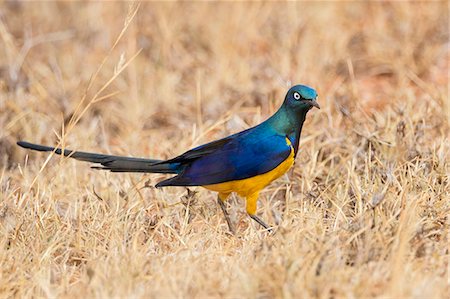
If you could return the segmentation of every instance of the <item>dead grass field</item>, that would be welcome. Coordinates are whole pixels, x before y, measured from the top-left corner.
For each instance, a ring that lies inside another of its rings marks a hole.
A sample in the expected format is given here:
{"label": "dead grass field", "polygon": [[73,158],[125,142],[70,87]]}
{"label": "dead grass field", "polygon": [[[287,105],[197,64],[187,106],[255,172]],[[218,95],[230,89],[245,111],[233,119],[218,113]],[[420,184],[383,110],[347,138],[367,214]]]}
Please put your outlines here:
{"label": "dead grass field", "polygon": [[[259,3],[142,3],[133,18],[134,7],[124,3],[23,3],[8,1],[0,4],[0,297],[123,298],[372,298],[449,298],[449,263],[450,163],[448,79],[449,47],[449,16],[446,2],[384,3],[341,2]],[[197,145],[255,125],[275,111],[291,83],[307,84],[317,89],[322,110],[311,110],[304,127],[300,153],[292,171],[268,187],[261,195],[258,213],[277,230],[272,236],[262,232],[245,214],[244,201],[236,197],[228,205],[239,233],[231,237],[213,193],[199,188],[188,196],[185,188],[152,188],[164,175],[116,174],[92,170],[88,164],[21,149],[14,144],[18,139],[88,151],[167,159]]]}

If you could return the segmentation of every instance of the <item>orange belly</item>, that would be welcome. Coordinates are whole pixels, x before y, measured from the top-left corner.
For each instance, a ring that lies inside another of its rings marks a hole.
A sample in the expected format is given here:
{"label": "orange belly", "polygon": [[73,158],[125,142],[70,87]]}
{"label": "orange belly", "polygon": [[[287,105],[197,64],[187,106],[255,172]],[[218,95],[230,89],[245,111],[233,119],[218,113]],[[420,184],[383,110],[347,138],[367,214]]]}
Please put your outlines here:
{"label": "orange belly", "polygon": [[246,197],[260,191],[270,183],[284,174],[291,168],[294,163],[294,156],[295,154],[289,139],[286,138],[289,146],[291,146],[291,152],[287,159],[280,164],[275,168],[269,172],[252,177],[244,179],[215,184],[207,185],[202,186],[209,190],[215,191],[224,194],[228,194],[234,192],[243,197]]}

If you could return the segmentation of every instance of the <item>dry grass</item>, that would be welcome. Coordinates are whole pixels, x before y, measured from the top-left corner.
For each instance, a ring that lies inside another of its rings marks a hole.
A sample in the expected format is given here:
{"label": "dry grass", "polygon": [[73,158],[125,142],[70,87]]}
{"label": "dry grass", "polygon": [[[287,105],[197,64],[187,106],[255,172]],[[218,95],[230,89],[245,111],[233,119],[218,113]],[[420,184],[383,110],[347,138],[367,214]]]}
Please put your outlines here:
{"label": "dry grass", "polygon": [[[123,30],[129,4],[115,3],[20,3],[12,1],[0,5],[0,161],[1,165],[0,240],[0,297],[211,297],[296,298],[389,297],[440,298],[449,297],[449,140],[448,62],[449,58],[448,9],[446,3],[243,3],[143,3],[128,29]],[[153,189],[153,185],[164,175],[114,174],[91,170],[86,164],[54,156],[45,164],[48,155],[26,152],[14,145],[20,139],[47,144],[59,144],[81,150],[167,159],[191,147],[252,126],[269,116],[282,101],[288,82],[308,84],[318,90],[322,110],[310,112],[304,128],[300,154],[292,171],[263,191],[258,212],[267,222],[276,226],[276,233],[267,236],[245,215],[243,200],[232,198],[229,206],[239,234],[230,237],[213,193],[198,188],[198,193],[187,197],[185,188]],[[106,57],[106,61],[94,79],[90,80]],[[113,50],[113,44],[122,31],[123,35]]]}

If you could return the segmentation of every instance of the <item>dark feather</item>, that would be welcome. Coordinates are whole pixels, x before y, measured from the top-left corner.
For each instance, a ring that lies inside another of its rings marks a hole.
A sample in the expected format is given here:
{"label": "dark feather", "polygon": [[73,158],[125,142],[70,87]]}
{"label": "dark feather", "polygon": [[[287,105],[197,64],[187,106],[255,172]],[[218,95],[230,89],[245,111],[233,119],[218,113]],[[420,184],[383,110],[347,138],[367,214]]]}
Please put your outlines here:
{"label": "dark feather", "polygon": [[208,155],[223,147],[225,145],[231,140],[233,136],[229,136],[229,137],[212,142],[205,144],[190,150],[174,158],[168,160],[157,162],[160,163],[178,163],[185,164],[204,156]]}
{"label": "dark feather", "polygon": [[140,158],[117,156],[93,153],[68,150],[64,150],[57,148],[35,144],[23,141],[20,141],[16,143],[23,148],[44,152],[50,152],[55,151],[56,154],[73,158],[77,160],[101,164],[103,166],[94,166],[93,168],[98,169],[109,170],[113,172],[134,172],[157,173],[170,173],[174,174],[178,173],[178,168],[176,164],[168,163],[160,163],[165,161],[160,160]]}

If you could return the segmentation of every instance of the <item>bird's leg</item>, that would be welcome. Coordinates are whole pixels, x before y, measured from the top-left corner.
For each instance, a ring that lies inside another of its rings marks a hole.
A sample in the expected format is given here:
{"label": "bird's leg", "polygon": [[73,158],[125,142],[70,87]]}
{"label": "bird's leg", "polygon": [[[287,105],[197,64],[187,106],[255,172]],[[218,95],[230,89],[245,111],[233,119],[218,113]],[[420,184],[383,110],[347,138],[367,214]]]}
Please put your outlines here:
{"label": "bird's leg", "polygon": [[219,193],[218,196],[217,201],[222,210],[230,231],[233,234],[235,234],[235,231],[230,219],[229,214],[226,208],[225,203],[225,202],[229,195],[229,193]]}
{"label": "bird's leg", "polygon": [[252,195],[246,197],[246,208],[248,215],[270,233],[272,230],[263,220],[256,215],[257,203],[259,192],[255,192],[257,193],[251,194]]}
{"label": "bird's leg", "polygon": [[262,219],[255,215],[253,215],[249,214],[249,216],[268,231],[271,232],[272,230]]}

